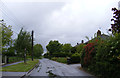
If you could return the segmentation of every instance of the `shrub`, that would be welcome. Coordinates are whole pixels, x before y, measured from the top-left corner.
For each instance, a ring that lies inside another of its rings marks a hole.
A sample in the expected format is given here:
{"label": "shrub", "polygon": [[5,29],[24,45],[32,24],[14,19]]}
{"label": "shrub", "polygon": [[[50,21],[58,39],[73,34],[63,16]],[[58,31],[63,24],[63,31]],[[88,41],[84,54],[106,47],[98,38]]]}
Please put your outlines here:
{"label": "shrub", "polygon": [[50,59],[61,63],[67,63],[67,58],[63,57],[54,57]]}
{"label": "shrub", "polygon": [[81,45],[77,45],[76,49],[77,53],[80,53],[80,55],[82,51],[84,46],[86,45],[84,44],[79,44]]}
{"label": "shrub", "polygon": [[49,53],[48,52],[44,54],[44,58],[49,58]]}
{"label": "shrub", "polygon": [[120,47],[119,49],[120,45],[120,34],[116,33],[118,34],[114,34],[116,35],[110,37],[109,39],[105,40],[100,39],[96,41],[97,40],[94,40],[87,44],[84,48],[82,52],[81,59],[81,65],[88,70],[98,76],[102,76],[102,78],[120,78],[119,73],[120,73],[119,69],[120,71]]}
{"label": "shrub", "polygon": [[81,63],[82,67],[87,67],[93,63],[94,63],[95,59],[94,57],[96,53],[95,45],[97,45],[93,42],[90,43],[89,42],[86,46],[85,45],[81,54]]}
{"label": "shrub", "polygon": [[97,48],[96,60],[96,64],[95,69],[97,69],[93,72],[98,72],[94,74],[99,75],[106,77],[107,78],[113,78],[114,77],[119,78],[120,76],[119,77],[120,70],[119,72],[120,68],[120,47],[119,49],[120,45],[120,34],[116,34],[115,36],[111,36],[109,40],[102,42],[104,43],[99,43],[98,47]]}
{"label": "shrub", "polygon": [[80,54],[78,53],[76,53],[72,55],[71,58],[71,63],[80,63]]}
{"label": "shrub", "polygon": [[56,52],[55,54],[54,52],[52,56],[55,57],[66,57],[66,53],[64,52]]}
{"label": "shrub", "polygon": [[65,57],[69,56],[69,58],[72,54],[71,53],[63,52],[55,52],[57,53],[53,53],[52,56],[53,57]]}

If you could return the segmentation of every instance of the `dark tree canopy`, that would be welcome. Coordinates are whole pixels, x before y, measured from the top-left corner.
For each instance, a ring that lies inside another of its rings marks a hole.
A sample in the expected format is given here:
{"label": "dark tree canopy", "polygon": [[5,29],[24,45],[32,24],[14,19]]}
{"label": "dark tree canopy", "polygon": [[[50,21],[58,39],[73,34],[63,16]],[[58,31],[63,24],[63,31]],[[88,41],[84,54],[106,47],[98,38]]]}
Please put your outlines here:
{"label": "dark tree canopy", "polygon": [[76,47],[72,47],[71,49],[71,53],[75,53],[76,51]]}
{"label": "dark tree canopy", "polygon": [[116,9],[117,8],[112,8],[113,14],[113,18],[110,20],[114,22],[115,23],[111,24],[112,31],[113,35],[115,33],[120,33],[120,10]]}
{"label": "dark tree canopy", "polygon": [[56,53],[61,52],[62,46],[62,44],[55,40],[54,41],[50,41],[48,45],[46,47],[49,52],[50,56],[51,55],[54,53]]}
{"label": "dark tree canopy", "polygon": [[41,57],[43,52],[43,49],[41,44],[38,44],[34,45],[34,49],[33,47],[34,53],[34,57]]}

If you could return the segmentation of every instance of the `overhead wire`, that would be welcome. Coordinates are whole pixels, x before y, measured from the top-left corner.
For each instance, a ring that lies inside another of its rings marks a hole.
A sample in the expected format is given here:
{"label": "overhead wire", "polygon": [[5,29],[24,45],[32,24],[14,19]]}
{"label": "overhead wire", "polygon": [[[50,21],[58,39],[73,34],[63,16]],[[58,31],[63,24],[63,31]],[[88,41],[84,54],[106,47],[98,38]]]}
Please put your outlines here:
{"label": "overhead wire", "polygon": [[[4,19],[3,21],[0,21],[2,26],[6,27],[7,28],[6,24],[4,23]],[[12,30],[14,33],[18,35],[18,33],[17,32]]]}
{"label": "overhead wire", "polygon": [[[1,3],[0,9],[2,13],[3,14],[4,14],[3,20],[4,18],[5,22],[7,19],[7,22],[11,23],[15,25],[17,25],[14,27],[18,26],[17,27],[23,28],[21,27],[25,27],[24,26],[15,16],[7,7],[4,3],[6,2],[4,0],[4,2],[0,0],[0,5]],[[17,34],[19,34],[15,31],[12,31]]]}
{"label": "overhead wire", "polygon": [[[7,7],[3,2],[1,2],[2,4],[0,10],[1,8],[1,10],[9,19],[10,20],[16,24],[17,24],[17,26],[21,27],[19,26],[25,26],[23,24],[18,21],[18,20],[13,14]],[[18,23],[18,22],[19,22],[20,23]]]}

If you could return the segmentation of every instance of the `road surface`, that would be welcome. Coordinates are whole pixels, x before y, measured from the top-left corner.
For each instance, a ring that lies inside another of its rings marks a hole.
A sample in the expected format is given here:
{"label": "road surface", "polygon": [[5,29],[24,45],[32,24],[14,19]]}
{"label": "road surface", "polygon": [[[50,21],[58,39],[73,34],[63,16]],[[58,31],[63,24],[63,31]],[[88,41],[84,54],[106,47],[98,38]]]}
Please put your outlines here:
{"label": "road surface", "polygon": [[93,76],[83,71],[78,68],[79,67],[82,65],[78,64],[73,64],[69,65],[61,63],[60,63],[47,59],[43,58],[45,59],[41,59],[40,61],[40,65],[32,71],[29,75],[30,76],[48,76],[52,75],[61,76]]}

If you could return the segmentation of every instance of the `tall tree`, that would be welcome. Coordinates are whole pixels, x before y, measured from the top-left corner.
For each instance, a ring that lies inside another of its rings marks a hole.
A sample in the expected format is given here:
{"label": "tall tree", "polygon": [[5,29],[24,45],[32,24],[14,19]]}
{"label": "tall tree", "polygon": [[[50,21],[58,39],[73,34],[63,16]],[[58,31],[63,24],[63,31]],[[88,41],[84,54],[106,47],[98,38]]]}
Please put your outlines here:
{"label": "tall tree", "polygon": [[38,44],[34,45],[34,50],[33,48],[34,52],[34,56],[39,58],[40,57],[42,56],[43,50],[43,49],[41,44]]}
{"label": "tall tree", "polygon": [[110,20],[114,22],[115,23],[111,24],[112,31],[113,35],[115,33],[120,33],[120,10],[116,9],[117,8],[112,8],[113,14],[113,18]]}
{"label": "tall tree", "polygon": [[61,52],[62,46],[62,44],[55,40],[54,41],[50,41],[48,45],[46,47],[49,52],[50,56],[54,55],[53,54],[53,53],[57,53]]}
{"label": "tall tree", "polygon": [[9,44],[12,40],[11,36],[13,35],[12,26],[9,25],[7,28],[6,24],[2,24],[2,45],[3,47],[9,45]]}
{"label": "tall tree", "polygon": [[8,45],[12,43],[12,39],[11,36],[13,35],[12,26],[9,25],[8,27],[6,24],[5,22],[4,24],[4,20],[1,24],[2,26],[2,48],[3,52],[6,48],[6,47],[10,46]]}
{"label": "tall tree", "polygon": [[24,56],[24,53],[27,52],[26,54],[30,54],[31,50],[31,36],[29,32],[25,31],[23,31],[23,27],[20,31],[20,34],[19,32],[18,37],[15,42],[15,47],[18,55]]}
{"label": "tall tree", "polygon": [[76,51],[76,47],[75,46],[71,48],[71,53],[75,53]]}
{"label": "tall tree", "polygon": [[71,53],[71,48],[72,48],[71,44],[64,44],[62,48],[63,52]]}

